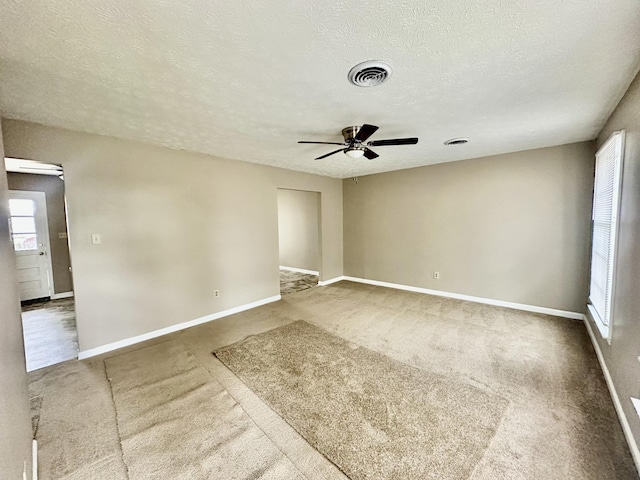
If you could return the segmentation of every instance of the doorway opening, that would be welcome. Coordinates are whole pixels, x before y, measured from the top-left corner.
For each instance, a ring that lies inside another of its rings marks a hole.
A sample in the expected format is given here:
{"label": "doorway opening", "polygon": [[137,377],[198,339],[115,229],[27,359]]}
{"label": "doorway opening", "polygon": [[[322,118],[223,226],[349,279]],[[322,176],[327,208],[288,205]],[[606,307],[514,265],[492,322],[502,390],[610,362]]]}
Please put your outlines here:
{"label": "doorway opening", "polygon": [[9,190],[10,232],[14,249],[22,313],[23,335],[27,372],[77,358],[78,353],[78,340],[73,292],[73,283],[68,238],[63,169],[60,165],[10,158],[4,158]]}
{"label": "doorway opening", "polygon": [[279,260],[280,270],[280,291],[283,296],[317,286],[321,268],[321,229],[320,192],[284,189],[278,189],[277,193],[278,205]]}

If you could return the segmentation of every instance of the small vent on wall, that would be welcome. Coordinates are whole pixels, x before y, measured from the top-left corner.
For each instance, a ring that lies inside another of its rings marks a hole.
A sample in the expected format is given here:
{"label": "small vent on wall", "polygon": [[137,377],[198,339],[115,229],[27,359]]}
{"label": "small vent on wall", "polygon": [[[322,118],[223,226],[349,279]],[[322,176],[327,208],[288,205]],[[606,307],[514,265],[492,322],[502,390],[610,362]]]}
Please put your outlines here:
{"label": "small vent on wall", "polygon": [[379,85],[388,80],[392,73],[392,69],[390,65],[381,61],[367,61],[354,66],[349,72],[348,77],[350,82],[359,87],[370,87]]}

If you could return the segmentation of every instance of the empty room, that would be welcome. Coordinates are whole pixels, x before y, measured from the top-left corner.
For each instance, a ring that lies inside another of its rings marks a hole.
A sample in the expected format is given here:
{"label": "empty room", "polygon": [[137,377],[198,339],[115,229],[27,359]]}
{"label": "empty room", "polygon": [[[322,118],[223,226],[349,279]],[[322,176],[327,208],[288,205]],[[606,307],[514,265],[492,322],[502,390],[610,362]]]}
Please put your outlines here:
{"label": "empty room", "polygon": [[[258,479],[264,480],[435,479],[441,480],[638,479],[640,455],[640,4],[637,0],[508,2],[496,1],[311,2],[75,1],[20,2],[1,0],[0,5],[0,149],[7,164],[19,162],[61,184],[56,217],[62,225],[42,234],[35,226],[45,208],[29,198],[46,198],[45,182],[0,168],[0,478],[21,480]],[[33,297],[44,305],[73,305],[57,326],[38,316],[42,331],[62,330],[68,342],[62,357],[49,334],[33,333],[27,319]],[[33,337],[43,338],[37,358],[58,359],[35,364],[27,341]],[[66,254],[64,264],[49,258],[46,236]],[[42,280],[29,297],[22,291],[37,272]]]}

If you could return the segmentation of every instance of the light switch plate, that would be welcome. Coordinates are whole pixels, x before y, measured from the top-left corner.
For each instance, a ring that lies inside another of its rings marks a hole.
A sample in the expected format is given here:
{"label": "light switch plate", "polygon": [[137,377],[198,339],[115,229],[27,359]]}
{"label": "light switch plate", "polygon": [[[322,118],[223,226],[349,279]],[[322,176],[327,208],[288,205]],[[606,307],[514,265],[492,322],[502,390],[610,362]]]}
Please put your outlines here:
{"label": "light switch plate", "polygon": [[98,245],[101,244],[101,234],[94,233],[91,237],[93,246],[94,245]]}

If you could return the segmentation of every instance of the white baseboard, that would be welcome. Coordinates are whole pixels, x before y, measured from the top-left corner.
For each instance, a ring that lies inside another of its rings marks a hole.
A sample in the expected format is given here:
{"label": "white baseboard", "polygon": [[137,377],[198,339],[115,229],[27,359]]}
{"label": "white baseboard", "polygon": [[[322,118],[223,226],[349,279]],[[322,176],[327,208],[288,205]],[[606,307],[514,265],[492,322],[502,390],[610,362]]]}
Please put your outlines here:
{"label": "white baseboard", "polygon": [[347,278],[343,276],[339,276],[325,281],[319,281],[318,284],[320,286],[324,286],[341,281],[346,280]]}
{"label": "white baseboard", "polygon": [[78,352],[78,359],[81,360],[88,358],[121,348],[145,341],[154,338],[172,333],[215,320],[251,309],[280,300],[281,296],[277,295],[226,310],[198,318],[190,321],[184,322],[140,335],[121,340],[83,351]]}
{"label": "white baseboard", "polygon": [[624,411],[619,397],[598,342],[593,331],[591,324],[587,316],[583,315],[583,320],[585,324],[602,370],[617,414],[632,455],[636,467],[640,472],[640,451],[636,442]]}
{"label": "white baseboard", "polygon": [[34,480],[38,480],[38,447],[37,440],[33,438],[32,445],[32,479]]}
{"label": "white baseboard", "polygon": [[312,275],[319,275],[319,272],[310,270],[293,267],[283,266],[279,266],[280,270],[284,270],[289,271],[301,273]]}
{"label": "white baseboard", "polygon": [[[392,283],[347,276],[342,276],[335,279],[330,279],[330,283],[337,281],[343,280],[385,287],[432,295],[468,301],[485,304],[510,308],[526,311],[551,315],[579,320],[583,320],[583,314],[581,313],[562,310],[545,307],[529,305],[505,301],[472,296],[461,294],[404,285]],[[319,285],[325,285],[325,282],[319,282]]]}
{"label": "white baseboard", "polygon": [[51,300],[55,300],[60,299],[73,297],[74,296],[74,292],[72,291],[67,291],[69,292],[55,293],[50,296]]}

